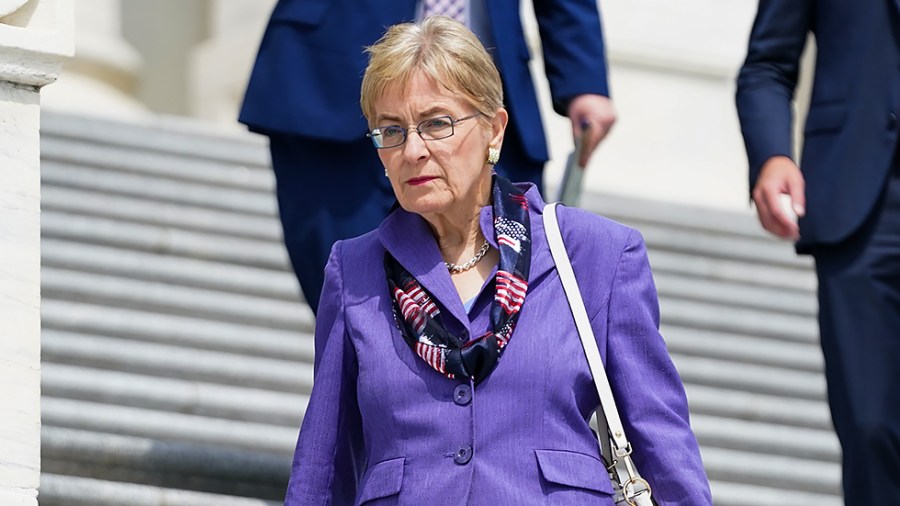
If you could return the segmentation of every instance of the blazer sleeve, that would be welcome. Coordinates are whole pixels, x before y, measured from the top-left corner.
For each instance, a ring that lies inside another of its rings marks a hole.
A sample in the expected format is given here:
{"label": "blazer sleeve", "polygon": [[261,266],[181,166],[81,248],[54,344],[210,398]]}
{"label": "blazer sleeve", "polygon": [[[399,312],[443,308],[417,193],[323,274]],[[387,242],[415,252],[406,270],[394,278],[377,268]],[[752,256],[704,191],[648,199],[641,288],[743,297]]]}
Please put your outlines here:
{"label": "blazer sleeve", "polygon": [[361,416],[358,409],[356,386],[358,369],[356,355],[346,328],[344,317],[342,265],[341,261],[342,241],[334,245],[325,270],[325,279],[316,323],[314,383],[299,435],[285,500],[285,506],[328,505],[354,504],[356,488],[363,464]]}
{"label": "blazer sleeve", "polygon": [[749,162],[749,181],[751,191],[763,164],[770,158],[777,155],[792,157],[792,131],[793,117],[791,104],[799,75],[799,61],[809,33],[813,28],[814,0],[761,0],[750,36],[746,59],[737,76],[736,103]]}
{"label": "blazer sleeve", "polygon": [[540,34],[546,74],[549,82],[554,110],[561,115],[567,115],[568,103],[576,96],[588,93],[609,96],[609,89],[607,79],[607,64],[600,16],[596,0],[533,0],[533,6]]}
{"label": "blazer sleeve", "polygon": [[626,241],[613,278],[607,312],[600,311],[598,315],[607,315],[606,368],[623,423],[634,450],[633,458],[643,477],[651,484],[654,498],[660,506],[700,506],[712,504],[711,495],[696,439],[690,427],[687,401],[682,383],[659,331],[659,311],[657,295],[643,239],[637,231],[632,230]]}

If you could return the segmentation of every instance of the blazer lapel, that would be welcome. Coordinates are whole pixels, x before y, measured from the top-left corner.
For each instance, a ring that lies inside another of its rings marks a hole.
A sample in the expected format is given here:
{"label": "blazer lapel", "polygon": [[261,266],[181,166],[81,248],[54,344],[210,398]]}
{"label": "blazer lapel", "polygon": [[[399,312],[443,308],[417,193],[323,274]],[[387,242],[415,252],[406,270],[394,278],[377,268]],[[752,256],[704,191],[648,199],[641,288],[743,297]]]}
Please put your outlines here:
{"label": "blazer lapel", "polygon": [[378,230],[380,240],[386,249],[431,295],[437,299],[445,310],[462,323],[468,321],[460,298],[446,268],[435,239],[425,220],[420,216],[398,208],[383,221]]}
{"label": "blazer lapel", "polygon": [[[446,268],[435,239],[425,220],[420,216],[398,208],[384,220],[378,230],[380,240],[388,252],[416,278],[423,287],[437,299],[445,309],[465,327],[469,320],[455,287]],[[529,284],[543,276],[554,267],[546,241],[541,217],[545,203],[536,188],[530,184],[525,192],[528,200],[532,247],[531,251],[532,259],[529,277]],[[492,247],[498,248],[494,232],[493,211],[492,206],[485,206],[481,212],[479,220],[483,233]]]}
{"label": "blazer lapel", "polygon": [[536,187],[532,186],[526,191],[526,195],[529,205],[529,212],[532,244],[531,253],[532,259],[529,277],[529,287],[535,281],[541,278],[549,271],[555,267],[555,265],[549,253],[549,246],[547,243],[542,220],[543,210],[545,203]]}

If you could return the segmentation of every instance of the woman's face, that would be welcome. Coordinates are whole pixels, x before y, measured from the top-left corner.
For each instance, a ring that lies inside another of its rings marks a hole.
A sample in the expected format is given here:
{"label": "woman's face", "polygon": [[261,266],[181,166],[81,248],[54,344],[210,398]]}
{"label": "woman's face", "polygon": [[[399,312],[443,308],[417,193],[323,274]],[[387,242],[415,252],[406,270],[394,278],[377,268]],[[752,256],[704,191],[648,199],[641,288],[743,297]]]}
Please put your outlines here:
{"label": "woman's face", "polygon": [[[421,73],[415,73],[405,89],[389,86],[382,96],[374,101],[375,127],[394,125],[409,129],[405,143],[396,147],[379,149],[378,153],[387,173],[398,201],[405,210],[425,216],[446,214],[452,210],[465,211],[468,205],[479,208],[487,203],[490,193],[491,171],[486,162],[488,146],[500,148],[507,119],[506,110],[500,109],[493,119],[478,115],[475,109],[452,92],[439,85]],[[424,140],[414,128],[424,121],[433,120],[439,125],[437,118],[444,116],[456,120],[473,115],[477,116],[460,122],[453,127],[454,135],[440,139]]]}

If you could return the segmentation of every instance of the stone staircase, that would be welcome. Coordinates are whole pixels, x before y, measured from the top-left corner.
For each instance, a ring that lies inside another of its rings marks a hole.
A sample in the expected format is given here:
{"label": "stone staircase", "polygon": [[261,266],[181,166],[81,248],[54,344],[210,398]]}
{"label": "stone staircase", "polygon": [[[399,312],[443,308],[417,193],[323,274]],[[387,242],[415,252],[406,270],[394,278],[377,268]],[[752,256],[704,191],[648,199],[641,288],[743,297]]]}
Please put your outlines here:
{"label": "stone staircase", "polygon": [[692,414],[692,424],[699,439],[716,504],[740,506],[787,505],[840,505],[840,449],[832,428],[827,403],[816,319],[815,277],[810,259],[795,257],[792,246],[766,237],[750,214],[716,212],[598,194],[589,199],[587,208],[639,228],[646,238],[660,298],[663,334],[686,386]]}
{"label": "stone staircase", "polygon": [[[302,302],[281,242],[266,148],[262,139],[186,120],[166,119],[145,127],[45,112],[42,131],[43,418],[41,503],[45,506],[280,505],[297,432],[312,383],[313,315]],[[815,320],[814,278],[809,261],[795,258],[789,245],[765,238],[749,215],[707,211],[605,195],[588,195],[585,207],[641,229],[647,240],[661,298],[664,334],[689,392],[693,419],[718,506],[840,505],[839,447],[830,427]]]}

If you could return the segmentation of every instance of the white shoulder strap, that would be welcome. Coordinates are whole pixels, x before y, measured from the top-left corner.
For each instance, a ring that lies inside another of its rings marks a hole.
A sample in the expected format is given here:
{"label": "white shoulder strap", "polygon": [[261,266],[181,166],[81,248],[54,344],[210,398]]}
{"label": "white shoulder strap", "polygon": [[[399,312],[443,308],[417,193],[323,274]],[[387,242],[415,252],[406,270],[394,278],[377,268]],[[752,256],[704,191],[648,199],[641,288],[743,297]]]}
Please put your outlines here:
{"label": "white shoulder strap", "polygon": [[543,221],[546,235],[556,267],[568,300],[601,403],[601,407],[609,429],[610,436],[617,449],[630,451],[625,433],[590,323],[562,237],[557,218],[556,203],[546,205],[543,212]]}

